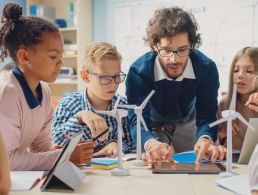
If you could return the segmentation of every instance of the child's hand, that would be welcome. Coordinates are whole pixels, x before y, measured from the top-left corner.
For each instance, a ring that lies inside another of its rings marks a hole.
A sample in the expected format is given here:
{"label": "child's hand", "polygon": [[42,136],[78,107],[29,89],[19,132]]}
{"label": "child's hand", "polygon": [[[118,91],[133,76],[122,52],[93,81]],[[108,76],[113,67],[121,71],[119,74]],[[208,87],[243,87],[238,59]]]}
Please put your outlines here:
{"label": "child's hand", "polygon": [[50,151],[53,151],[58,149],[62,149],[63,147],[63,146],[55,144],[51,146]]}
{"label": "child's hand", "polygon": [[83,141],[85,142],[81,142],[78,144],[77,145],[70,158],[70,161],[74,163],[75,164],[84,164],[90,161],[93,155],[93,142]]}
{"label": "child's hand", "polygon": [[118,153],[117,148],[117,144],[116,142],[112,142],[110,143],[101,150],[95,153],[94,156],[104,155],[107,156],[117,156]]}
{"label": "child's hand", "polygon": [[233,128],[232,129],[233,135],[236,135],[240,130],[237,124],[238,123],[233,122],[232,126]]}
{"label": "child's hand", "polygon": [[[84,110],[77,113],[77,117],[90,128],[92,135],[92,137],[95,137],[108,128],[106,121],[103,118],[96,114],[95,113]],[[108,138],[108,134],[104,135],[99,139],[99,140],[103,141]]]}
{"label": "child's hand", "polygon": [[245,105],[249,107],[251,109],[257,112],[258,112],[258,93],[254,93],[250,95],[248,100]]}

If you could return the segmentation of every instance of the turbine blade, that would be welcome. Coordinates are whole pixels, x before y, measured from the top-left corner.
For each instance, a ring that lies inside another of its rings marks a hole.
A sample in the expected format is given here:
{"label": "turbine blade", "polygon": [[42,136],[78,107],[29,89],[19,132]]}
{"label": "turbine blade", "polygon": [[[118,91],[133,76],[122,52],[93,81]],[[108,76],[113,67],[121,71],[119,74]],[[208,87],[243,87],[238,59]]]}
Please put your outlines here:
{"label": "turbine blade", "polygon": [[118,105],[118,107],[123,108],[132,109],[136,108],[136,105]]}
{"label": "turbine blade", "polygon": [[212,127],[224,122],[227,121],[227,118],[222,118],[220,119],[219,119],[216,121],[209,124],[209,127]]}
{"label": "turbine blade", "polygon": [[142,124],[146,131],[148,131],[148,128],[145,122],[143,117],[141,116],[140,115],[140,120]]}
{"label": "turbine blade", "polygon": [[121,98],[121,96],[119,96],[114,106],[114,109],[117,109],[119,103]]}
{"label": "turbine blade", "polygon": [[231,99],[229,110],[235,110],[236,104],[237,89],[237,85],[235,83],[233,86],[232,98]]}
{"label": "turbine blade", "polygon": [[143,108],[145,107],[149,100],[155,92],[156,91],[152,90],[142,103],[140,106]]}
{"label": "turbine blade", "polygon": [[236,117],[249,128],[253,131],[255,131],[255,128],[249,124],[246,120],[240,113],[236,112]]}

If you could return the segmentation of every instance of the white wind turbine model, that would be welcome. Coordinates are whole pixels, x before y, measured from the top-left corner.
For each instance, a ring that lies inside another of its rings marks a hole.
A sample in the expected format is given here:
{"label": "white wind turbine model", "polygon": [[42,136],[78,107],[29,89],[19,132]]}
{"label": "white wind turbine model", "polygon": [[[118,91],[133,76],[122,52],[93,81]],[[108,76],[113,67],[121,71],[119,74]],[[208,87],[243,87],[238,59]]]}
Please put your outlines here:
{"label": "white wind turbine model", "polygon": [[130,175],[130,174],[129,170],[124,168],[123,166],[122,159],[123,161],[122,156],[123,152],[122,151],[122,138],[124,135],[122,127],[122,121],[121,123],[122,118],[127,116],[128,115],[128,111],[124,109],[118,109],[118,104],[120,100],[120,95],[116,102],[113,110],[109,111],[101,111],[97,110],[96,113],[103,114],[111,116],[115,118],[117,122],[117,126],[118,140],[118,168],[113,169],[111,170],[111,174],[115,176],[126,176]]}
{"label": "white wind turbine model", "polygon": [[119,107],[131,109],[134,109],[134,111],[137,117],[137,159],[132,163],[136,166],[143,166],[144,164],[143,160],[142,162],[141,140],[141,123],[147,132],[148,130],[147,126],[144,120],[142,115],[142,111],[145,107],[149,100],[155,92],[156,91],[152,90],[142,103],[140,106],[132,105],[119,105]]}
{"label": "white wind turbine model", "polygon": [[251,129],[254,131],[254,128],[250,125],[249,124],[240,113],[236,112],[235,108],[236,106],[237,87],[236,83],[235,85],[234,83],[232,96],[229,108],[229,110],[226,110],[222,111],[222,118],[214,122],[209,124],[210,127],[212,127],[219,124],[224,122],[227,121],[227,157],[226,172],[223,172],[219,175],[222,177],[229,177],[237,174],[233,172],[232,171],[232,121],[236,119],[237,118]]}

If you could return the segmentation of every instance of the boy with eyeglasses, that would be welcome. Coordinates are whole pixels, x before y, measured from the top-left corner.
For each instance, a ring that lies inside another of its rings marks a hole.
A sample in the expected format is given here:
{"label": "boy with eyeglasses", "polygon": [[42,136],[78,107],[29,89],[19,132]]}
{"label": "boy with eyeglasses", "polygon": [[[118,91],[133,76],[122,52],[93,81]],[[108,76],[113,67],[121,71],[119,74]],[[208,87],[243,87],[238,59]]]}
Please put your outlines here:
{"label": "boy with eyeglasses", "polygon": [[[217,104],[217,99],[219,84],[219,78],[216,64],[197,49],[201,42],[200,34],[197,31],[198,27],[192,15],[177,7],[158,9],[149,21],[147,28],[147,36],[145,40],[149,45],[152,51],[145,54],[136,60],[131,66],[127,76],[126,85],[126,93],[129,104],[134,104],[139,105],[151,90],[155,89],[155,94],[151,98],[149,103],[143,111],[143,116],[150,131],[146,131],[142,130],[142,147],[146,152],[143,157],[146,162],[165,160],[171,161],[172,152],[181,152],[194,149],[197,154],[197,161],[199,161],[204,157],[211,156],[213,162],[218,157],[223,158],[225,151],[221,149],[223,147],[215,147],[214,144],[217,138],[217,127],[210,128],[208,124],[216,120]],[[136,140],[136,121],[134,113],[129,110],[129,116],[132,139]]]}
{"label": "boy with eyeglasses", "polygon": [[[80,72],[81,77],[87,86],[85,91],[78,91],[71,95],[60,100],[54,115],[52,129],[52,135],[56,144],[63,145],[65,144],[67,136],[71,136],[82,131],[84,132],[83,139],[86,140],[90,140],[109,128],[110,133],[99,138],[94,149],[96,155],[117,155],[117,124],[116,119],[110,116],[96,114],[95,110],[112,110],[116,101],[119,96],[116,91],[120,83],[124,81],[126,76],[121,70],[121,56],[113,45],[106,43],[98,42],[100,43],[93,43],[86,48],[86,52],[85,59],[82,70]],[[128,119],[127,117],[122,119],[122,124],[124,133],[123,142],[123,153],[133,152],[135,149],[130,135]],[[119,104],[127,104],[127,100],[123,97],[121,97]]]}

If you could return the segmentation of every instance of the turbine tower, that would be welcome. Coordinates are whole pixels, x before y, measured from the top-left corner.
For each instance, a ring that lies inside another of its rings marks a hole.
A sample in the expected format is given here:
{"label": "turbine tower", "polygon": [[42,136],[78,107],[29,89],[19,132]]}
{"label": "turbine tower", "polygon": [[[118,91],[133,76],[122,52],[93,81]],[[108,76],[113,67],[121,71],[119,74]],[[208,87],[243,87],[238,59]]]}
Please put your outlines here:
{"label": "turbine tower", "polygon": [[117,122],[118,144],[118,168],[113,169],[111,170],[111,174],[114,176],[126,176],[130,175],[130,174],[129,170],[123,167],[122,156],[123,152],[122,151],[122,138],[124,135],[122,127],[122,118],[127,116],[128,115],[128,111],[124,109],[119,109],[117,108],[121,97],[119,95],[119,97],[116,102],[113,110],[109,111],[103,111],[97,110],[96,113],[107,115],[111,116],[115,118]]}

